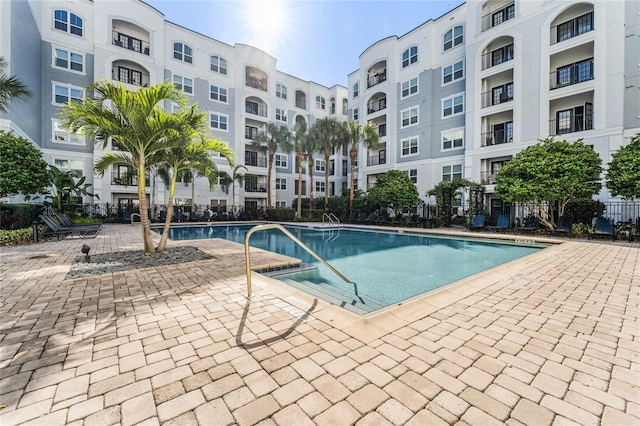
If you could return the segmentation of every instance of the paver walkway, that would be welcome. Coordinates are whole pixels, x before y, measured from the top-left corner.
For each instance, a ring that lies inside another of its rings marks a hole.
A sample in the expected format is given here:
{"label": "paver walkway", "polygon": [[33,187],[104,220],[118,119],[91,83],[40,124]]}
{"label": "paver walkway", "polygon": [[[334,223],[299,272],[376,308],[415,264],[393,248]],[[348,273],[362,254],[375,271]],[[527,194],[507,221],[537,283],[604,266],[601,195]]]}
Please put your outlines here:
{"label": "paver walkway", "polygon": [[[215,259],[127,271],[74,280],[64,280],[83,243],[89,243],[93,254],[142,248],[138,225],[108,225],[96,239],[55,241],[35,245],[1,248],[0,277],[0,424],[84,425],[137,424],[339,425],[343,424],[474,425],[640,425],[640,244],[571,241],[473,278],[468,286],[458,286],[362,320],[254,275],[255,298],[246,299],[243,246],[219,240],[179,242],[170,245],[195,245]],[[277,261],[279,256],[263,253],[251,257],[254,264]]]}

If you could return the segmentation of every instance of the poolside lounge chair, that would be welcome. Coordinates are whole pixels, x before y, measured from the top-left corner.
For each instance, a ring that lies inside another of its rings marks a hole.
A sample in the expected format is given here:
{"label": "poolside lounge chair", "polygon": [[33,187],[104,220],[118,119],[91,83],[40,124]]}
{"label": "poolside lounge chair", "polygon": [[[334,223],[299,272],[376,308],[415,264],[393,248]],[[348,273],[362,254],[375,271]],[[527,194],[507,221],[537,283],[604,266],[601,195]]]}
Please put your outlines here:
{"label": "poolside lounge chair", "polygon": [[61,225],[57,222],[50,216],[44,215],[39,215],[39,217],[47,226],[52,232],[46,233],[60,238],[61,236],[65,237],[70,236],[77,236],[81,238],[92,238],[96,237],[100,230],[99,228],[93,229],[89,228],[75,227],[65,227]]}
{"label": "poolside lounge chair", "polygon": [[378,218],[378,213],[376,212],[372,212],[366,220],[366,222],[364,223],[371,224],[375,224]]}
{"label": "poolside lounge chair", "polygon": [[189,214],[189,220],[190,222],[194,222],[198,220],[197,215],[195,211],[191,211]]}
{"label": "poolside lounge chair", "polygon": [[523,226],[518,229],[519,230],[517,231],[534,233],[539,230],[539,219],[535,216],[529,216],[525,218],[524,217]]}
{"label": "poolside lounge chair", "polygon": [[58,212],[60,213],[56,213],[56,218],[60,225],[64,227],[74,227],[80,229],[99,229],[102,227],[102,223],[98,222],[77,224],[72,221],[66,214]]}
{"label": "poolside lounge chair", "polygon": [[211,210],[209,210],[208,207],[203,213],[203,217],[201,218],[205,221],[209,222],[211,219]]}
{"label": "poolside lounge chair", "polygon": [[612,237],[612,240],[615,241],[616,237],[613,221],[609,219],[605,218],[595,218],[593,231],[588,233],[588,239],[600,236],[608,237],[608,236]]}
{"label": "poolside lounge chair", "polygon": [[481,214],[479,214],[474,217],[473,221],[469,227],[469,230],[483,230],[485,227],[485,223],[486,219],[485,215]]}
{"label": "poolside lounge chair", "polygon": [[417,214],[413,214],[411,217],[410,221],[407,224],[407,226],[412,227],[418,227],[421,223],[421,219],[419,215]]}
{"label": "poolside lounge chair", "polygon": [[237,220],[235,218],[234,212],[233,211],[229,211],[227,215],[227,219],[231,221]]}
{"label": "poolside lounge chair", "polygon": [[391,224],[389,215],[387,211],[384,211],[381,215],[378,221],[378,224],[381,225],[387,225]]}
{"label": "poolside lounge chair", "polygon": [[397,214],[399,215],[396,215],[394,220],[393,223],[393,224],[397,226],[401,226],[403,223],[404,218],[402,214]]}
{"label": "poolside lounge chair", "polygon": [[358,217],[357,219],[357,223],[363,224],[366,222],[367,216],[366,212],[361,212]]}
{"label": "poolside lounge chair", "polygon": [[340,213],[339,218],[339,222],[344,223],[347,218],[347,213],[348,212],[344,211]]}
{"label": "poolside lounge chair", "polygon": [[559,220],[558,226],[557,226],[555,230],[553,230],[553,234],[565,235],[569,235],[572,233],[572,229],[573,221],[571,217],[567,216],[562,216]]}
{"label": "poolside lounge chair", "polygon": [[184,216],[182,210],[177,210],[174,215],[174,220],[177,222],[181,222],[184,220]]}
{"label": "poolside lounge chair", "polygon": [[166,210],[160,210],[158,220],[159,222],[164,223],[166,220],[167,214]]}
{"label": "poolside lounge chair", "polygon": [[496,226],[492,226],[487,229],[489,229],[495,232],[498,231],[504,231],[510,228],[510,219],[509,215],[504,214],[500,215],[499,215]]}

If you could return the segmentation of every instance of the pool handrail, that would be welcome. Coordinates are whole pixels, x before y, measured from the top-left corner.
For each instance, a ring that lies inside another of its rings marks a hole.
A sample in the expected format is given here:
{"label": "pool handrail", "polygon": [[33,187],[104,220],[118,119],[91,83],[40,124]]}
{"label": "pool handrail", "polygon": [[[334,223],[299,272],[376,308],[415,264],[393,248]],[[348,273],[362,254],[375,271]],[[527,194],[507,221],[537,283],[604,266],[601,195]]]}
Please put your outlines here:
{"label": "pool handrail", "polygon": [[325,217],[329,220],[331,228],[332,227],[334,227],[336,222],[338,223],[336,224],[340,224],[340,220],[332,213],[323,213],[323,218],[322,216],[323,223],[323,225],[325,221]]}
{"label": "pool handrail", "polygon": [[264,224],[255,226],[249,230],[245,238],[245,258],[247,282],[247,297],[250,298],[253,296],[252,288],[249,243],[251,235],[258,231],[270,229],[278,229],[317,260],[337,275],[348,284],[353,284],[356,297],[358,295],[357,284],[351,281],[338,271],[306,245],[281,225],[271,223],[273,224]]}

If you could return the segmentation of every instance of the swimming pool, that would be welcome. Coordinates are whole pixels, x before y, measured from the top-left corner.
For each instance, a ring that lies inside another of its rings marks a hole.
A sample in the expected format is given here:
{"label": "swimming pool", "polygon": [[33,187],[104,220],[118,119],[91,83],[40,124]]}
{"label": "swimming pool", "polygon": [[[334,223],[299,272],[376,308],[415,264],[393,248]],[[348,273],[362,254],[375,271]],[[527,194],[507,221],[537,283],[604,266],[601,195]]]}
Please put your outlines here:
{"label": "swimming pool", "polygon": [[[311,267],[297,272],[280,271],[271,275],[282,281],[329,302],[360,314],[367,313],[397,303],[507,262],[535,252],[547,246],[542,244],[529,245],[417,235],[387,231],[351,229],[327,230],[287,226],[287,229],[335,268],[356,284],[357,289],[343,281],[327,268],[322,265],[278,230],[266,230],[253,234],[250,242],[252,246],[300,259]],[[222,238],[244,244],[245,236],[254,225],[226,225],[171,227],[169,237],[173,240],[184,240],[210,238]]]}

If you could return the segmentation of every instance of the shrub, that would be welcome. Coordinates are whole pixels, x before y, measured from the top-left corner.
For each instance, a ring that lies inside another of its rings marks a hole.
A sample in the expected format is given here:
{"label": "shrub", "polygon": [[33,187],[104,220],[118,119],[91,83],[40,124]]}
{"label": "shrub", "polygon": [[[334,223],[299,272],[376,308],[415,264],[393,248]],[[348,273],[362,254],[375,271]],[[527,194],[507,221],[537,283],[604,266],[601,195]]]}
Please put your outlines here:
{"label": "shrub", "polygon": [[34,220],[38,220],[38,216],[43,212],[43,206],[31,204],[12,204],[4,203],[0,205],[0,215],[1,229],[7,230],[12,229],[30,228]]}
{"label": "shrub", "polygon": [[5,245],[28,244],[33,242],[33,231],[31,227],[27,228],[14,230],[0,230],[0,244]]}
{"label": "shrub", "polygon": [[279,208],[275,209],[267,209],[267,216],[269,220],[280,221],[295,221],[295,215],[296,211],[293,209],[288,209]]}

